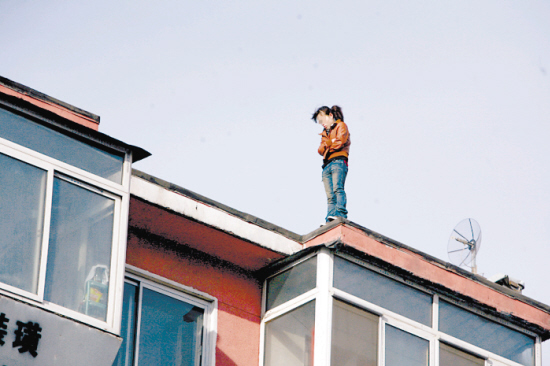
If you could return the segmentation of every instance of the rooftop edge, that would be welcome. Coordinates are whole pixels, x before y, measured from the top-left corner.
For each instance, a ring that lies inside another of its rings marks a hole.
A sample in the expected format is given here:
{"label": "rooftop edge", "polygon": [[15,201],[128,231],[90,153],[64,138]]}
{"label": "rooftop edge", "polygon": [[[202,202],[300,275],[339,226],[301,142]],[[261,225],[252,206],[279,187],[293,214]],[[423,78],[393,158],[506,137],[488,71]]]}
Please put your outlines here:
{"label": "rooftop edge", "polygon": [[[493,289],[511,298],[516,299],[539,309],[550,314],[550,306],[493,282],[479,274],[475,274],[395,240],[385,236],[347,219],[343,218],[339,218],[311,232],[304,235],[300,235],[254,216],[235,209],[189,190],[133,168],[132,175],[150,182],[170,191],[176,192],[186,197],[216,208],[249,223],[256,225],[262,228],[282,235],[302,245],[315,238],[331,230],[340,225],[346,225],[360,231],[369,237],[381,243],[398,249],[407,251],[419,256],[424,260],[436,266],[452,272]],[[287,253],[288,256],[296,257],[297,253]],[[326,243],[327,246],[332,243]]]}

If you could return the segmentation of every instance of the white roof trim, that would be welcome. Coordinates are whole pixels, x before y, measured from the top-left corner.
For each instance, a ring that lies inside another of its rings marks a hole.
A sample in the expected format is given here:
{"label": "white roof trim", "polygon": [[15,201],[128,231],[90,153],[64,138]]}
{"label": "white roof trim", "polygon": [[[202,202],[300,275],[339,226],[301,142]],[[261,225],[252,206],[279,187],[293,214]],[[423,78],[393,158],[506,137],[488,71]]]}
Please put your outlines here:
{"label": "white roof trim", "polygon": [[265,248],[289,255],[301,250],[303,248],[301,244],[282,235],[245,221],[224,211],[169,190],[138,177],[132,175],[131,184],[131,194],[144,200],[168,209],[231,234],[235,236],[246,240]]}

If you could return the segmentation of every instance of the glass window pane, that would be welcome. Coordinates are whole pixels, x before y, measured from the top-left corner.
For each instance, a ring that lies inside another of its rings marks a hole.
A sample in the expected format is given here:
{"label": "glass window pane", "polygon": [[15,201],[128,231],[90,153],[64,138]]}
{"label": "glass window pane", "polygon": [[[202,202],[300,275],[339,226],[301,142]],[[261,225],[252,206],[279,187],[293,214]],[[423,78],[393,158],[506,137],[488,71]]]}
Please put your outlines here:
{"label": "glass window pane", "polygon": [[526,366],[530,366],[534,365],[534,347],[535,343],[534,339],[530,337],[505,326],[443,301],[439,302],[439,330],[450,335],[506,358]]}
{"label": "glass window pane", "polygon": [[124,285],[123,306],[121,325],[121,332],[120,334],[123,339],[122,343],[116,358],[112,366],[132,366],[134,361],[135,339],[135,333],[137,313],[137,307],[136,309],[138,294],[138,286],[126,282]]}
{"label": "glass window pane", "polygon": [[160,293],[144,288],[143,292],[140,333],[139,340],[139,366],[154,366],[158,365],[169,366],[194,366],[199,365],[202,345],[202,326],[204,310],[182,301]]}
{"label": "glass window pane", "polygon": [[482,366],[485,364],[485,360],[470,354],[449,346],[443,343],[440,343],[440,347],[439,356],[440,359],[439,366]]}
{"label": "glass window pane", "polygon": [[335,256],[334,265],[334,287],[401,315],[428,326],[431,326],[431,316],[432,296],[367,269],[337,256]]}
{"label": "glass window pane", "polygon": [[379,317],[340,301],[334,300],[333,313],[331,355],[331,365],[336,366],[377,366],[377,361],[378,327]]}
{"label": "glass window pane", "polygon": [[313,352],[314,332],[315,302],[310,302],[267,323],[265,327],[265,366],[313,366]]}
{"label": "glass window pane", "polygon": [[122,171],[123,157],[110,153],[67,136],[39,124],[31,121],[23,117],[0,108],[0,137],[4,138],[18,144],[92,173],[110,180],[117,183],[121,183],[122,175]]}
{"label": "glass window pane", "polygon": [[317,257],[313,257],[271,278],[267,282],[267,310],[271,309],[308,291],[316,287],[316,269]]}
{"label": "glass window pane", "polygon": [[386,342],[385,347],[385,366],[401,366],[405,365],[410,366],[427,366],[429,359],[429,342],[426,340],[386,324],[385,333],[385,338]]}
{"label": "glass window pane", "polygon": [[37,294],[43,225],[47,172],[43,170],[7,156],[0,153],[0,264],[0,282],[16,287],[22,290]]}
{"label": "glass window pane", "polygon": [[45,292],[44,299],[67,308],[105,320],[108,294],[111,250],[113,234],[114,206],[115,202],[111,199],[78,186],[56,177],[54,182],[50,234]]}

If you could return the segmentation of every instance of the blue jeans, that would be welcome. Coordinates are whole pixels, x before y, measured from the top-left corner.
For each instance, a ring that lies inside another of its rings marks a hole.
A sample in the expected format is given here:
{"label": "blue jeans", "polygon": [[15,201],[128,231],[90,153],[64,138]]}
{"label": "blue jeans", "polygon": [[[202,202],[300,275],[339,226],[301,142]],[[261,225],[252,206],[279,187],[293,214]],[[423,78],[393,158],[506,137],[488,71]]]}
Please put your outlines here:
{"label": "blue jeans", "polygon": [[326,219],[327,221],[329,216],[343,217],[347,219],[347,214],[346,205],[347,201],[344,189],[345,182],[348,170],[348,166],[344,160],[334,160],[325,166],[322,173],[322,178],[327,197],[327,215]]}

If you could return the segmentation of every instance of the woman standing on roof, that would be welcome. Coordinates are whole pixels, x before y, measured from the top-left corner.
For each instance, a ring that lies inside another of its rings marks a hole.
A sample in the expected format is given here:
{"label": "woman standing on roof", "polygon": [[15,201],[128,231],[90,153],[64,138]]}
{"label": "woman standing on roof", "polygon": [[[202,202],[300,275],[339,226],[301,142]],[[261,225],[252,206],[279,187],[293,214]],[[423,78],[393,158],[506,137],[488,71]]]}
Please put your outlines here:
{"label": "woman standing on roof", "polygon": [[334,105],[330,108],[326,106],[321,107],[313,114],[312,119],[323,126],[323,131],[321,134],[321,142],[317,152],[323,156],[323,169],[322,178],[327,197],[327,211],[326,222],[330,222],[338,217],[342,217],[347,218],[347,212],[346,206],[347,200],[344,188],[346,178],[348,170],[348,163],[349,151],[351,142],[348,128],[344,121],[342,110],[339,106]]}

